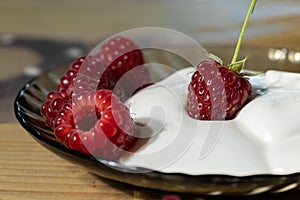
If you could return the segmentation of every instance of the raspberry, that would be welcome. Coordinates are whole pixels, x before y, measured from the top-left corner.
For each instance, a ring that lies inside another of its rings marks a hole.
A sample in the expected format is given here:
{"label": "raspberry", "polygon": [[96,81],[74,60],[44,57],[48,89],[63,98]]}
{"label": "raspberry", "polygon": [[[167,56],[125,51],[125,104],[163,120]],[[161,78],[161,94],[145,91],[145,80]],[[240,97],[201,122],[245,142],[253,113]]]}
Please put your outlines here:
{"label": "raspberry", "polygon": [[145,64],[144,63],[143,56],[141,51],[133,42],[126,38],[119,36],[116,37],[109,40],[105,43],[102,46],[98,56],[104,63],[108,65],[109,68],[115,76],[118,79],[131,69],[137,66]]}
{"label": "raspberry", "polygon": [[238,110],[241,109],[246,102],[251,93],[251,86],[248,80],[242,77],[241,72],[247,59],[248,58],[238,61],[237,60],[241,45],[243,36],[250,16],[254,9],[257,0],[252,0],[242,27],[232,60],[228,67],[229,68],[222,66],[218,63],[222,63],[221,59],[212,54],[207,54],[212,60],[203,61],[198,66],[192,77],[192,79],[188,87],[188,94],[186,102],[186,108],[189,115],[194,118],[200,120],[217,120],[230,119],[234,118]]}
{"label": "raspberry", "polygon": [[51,92],[47,95],[45,103],[42,105],[41,110],[41,114],[46,118],[46,122],[50,128],[53,128],[55,119],[64,102],[65,101],[69,98],[64,90],[60,91],[62,92],[54,91]]}
{"label": "raspberry", "polygon": [[116,78],[116,83],[119,81],[117,85],[118,89],[121,86],[124,91],[126,99],[139,90],[153,83],[152,82],[148,70],[143,66],[144,62],[143,56],[141,50],[133,42],[128,39],[121,36],[116,36],[118,37],[113,38],[108,41],[102,46],[100,51],[96,56],[102,60],[108,67],[108,68]]}
{"label": "raspberry", "polygon": [[186,108],[189,115],[194,118],[200,120],[221,120],[226,119],[228,120],[234,118],[237,112],[246,102],[248,98],[251,93],[251,86],[248,80],[236,74],[225,67],[220,65],[216,62],[212,60],[208,60],[202,62],[198,65],[196,70],[193,75],[190,83],[188,87],[188,94],[186,104]]}
{"label": "raspberry", "polygon": [[69,97],[75,89],[77,93],[83,91],[90,91],[98,89],[107,89],[111,90],[114,89],[116,80],[114,76],[111,71],[107,70],[104,63],[95,57],[93,56],[89,56],[85,57],[82,57],[76,60],[72,65],[72,66],[60,80],[60,84],[57,87],[57,91],[66,90]]}
{"label": "raspberry", "polygon": [[69,96],[73,92],[74,86],[76,84],[76,89],[82,91],[100,89],[106,89],[113,90],[116,95],[124,101],[139,90],[152,84],[150,76],[147,69],[143,66],[144,62],[141,50],[130,40],[120,36],[118,36],[108,41],[101,47],[100,52],[95,55],[90,55],[86,57],[82,57],[78,59],[72,64],[72,68],[67,71],[66,75],[61,78],[60,83],[57,88],[58,91],[62,90],[66,90]]}
{"label": "raspberry", "polygon": [[[116,159],[121,156],[123,152],[131,149],[135,144],[137,142],[138,130],[130,116],[129,109],[109,90],[101,89],[95,92],[92,91],[83,93],[80,95],[76,95],[72,100],[68,98],[62,99],[59,103],[58,109],[54,109],[53,102],[54,102],[61,97],[58,97],[53,100],[46,101],[42,107],[42,112],[48,121],[52,120],[51,127],[53,128],[56,138],[68,148],[75,150],[88,155],[99,156],[103,158]],[[48,109],[51,111],[49,115]]]}
{"label": "raspberry", "polygon": [[[126,151],[132,148],[137,140],[138,129],[130,117],[129,110],[119,99],[125,100],[140,86],[144,87],[145,85],[150,83],[150,77],[146,68],[140,66],[143,62],[142,52],[138,49],[136,45],[127,39],[121,37],[117,37],[106,43],[98,54],[88,56],[79,58],[72,64],[72,66],[61,79],[56,91],[50,92],[41,108],[41,113],[45,118],[48,125],[54,132],[58,141],[62,142],[68,148],[87,154],[112,159],[118,158],[121,154],[121,150]],[[119,54],[110,55],[112,52],[119,52]],[[121,80],[121,85],[117,82]],[[108,47],[111,51],[107,51]],[[139,69],[133,71],[131,69]]]}

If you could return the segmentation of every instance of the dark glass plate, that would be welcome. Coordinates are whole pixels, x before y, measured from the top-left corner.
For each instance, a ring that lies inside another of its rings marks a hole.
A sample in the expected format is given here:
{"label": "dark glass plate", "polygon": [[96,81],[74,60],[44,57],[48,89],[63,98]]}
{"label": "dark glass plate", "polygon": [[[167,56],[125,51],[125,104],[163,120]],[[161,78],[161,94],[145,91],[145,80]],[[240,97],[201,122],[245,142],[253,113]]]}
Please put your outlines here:
{"label": "dark glass plate", "polygon": [[[300,176],[300,173],[285,175],[271,175],[267,174],[263,175],[240,176],[218,175],[200,175],[194,176],[181,173],[164,173],[136,167],[131,167],[125,166],[119,163],[103,159],[96,159],[68,149],[58,142],[50,128],[45,124],[45,120],[40,113],[40,107],[44,101],[48,92],[56,88],[60,78],[68,68],[68,66],[62,66],[49,71],[26,84],[21,90],[15,100],[15,115],[20,123],[37,142],[59,156],[73,163],[84,167],[91,172],[103,177],[137,186],[174,192],[214,195],[244,195],[264,193],[266,192],[275,193],[282,192],[298,188]],[[248,55],[247,69],[263,71],[271,69],[296,72],[300,72],[300,65],[297,59],[297,51],[281,48],[244,47],[240,53],[241,57]],[[173,54],[156,50],[147,49],[143,52],[147,61],[164,64],[171,66],[175,69],[179,69],[191,65],[187,61]],[[223,58],[225,62],[229,61],[234,48],[227,46],[210,46],[205,49]],[[158,70],[152,73],[162,79],[161,75]]]}

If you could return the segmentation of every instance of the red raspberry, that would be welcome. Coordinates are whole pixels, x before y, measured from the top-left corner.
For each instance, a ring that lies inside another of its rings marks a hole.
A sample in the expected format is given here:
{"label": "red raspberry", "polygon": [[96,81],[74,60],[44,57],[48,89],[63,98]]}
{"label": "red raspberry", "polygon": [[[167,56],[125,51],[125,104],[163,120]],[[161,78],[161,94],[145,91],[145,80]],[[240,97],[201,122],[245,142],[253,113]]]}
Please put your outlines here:
{"label": "red raspberry", "polygon": [[54,121],[58,113],[65,101],[69,99],[69,98],[67,95],[65,90],[60,91],[62,92],[54,91],[51,92],[47,95],[45,103],[42,105],[41,110],[41,114],[45,117],[46,121],[46,122],[50,128],[53,128],[54,124]]}
{"label": "red raspberry", "polygon": [[68,94],[68,95],[73,91],[74,83],[75,79],[80,68],[82,64],[85,59],[85,57],[80,57],[82,58],[78,58],[75,62],[74,61],[71,67],[66,73],[62,78],[61,76],[60,82],[57,87],[57,91],[66,90]]}
{"label": "red raspberry", "polygon": [[123,37],[118,36],[106,42],[101,48],[99,53],[92,56],[82,57],[78,59],[73,63],[72,68],[67,71],[66,75],[62,77],[57,89],[59,92],[62,88],[67,91],[68,95],[73,92],[74,84],[79,91],[95,90],[97,82],[98,84],[97,89],[106,89],[113,90],[115,94],[123,100],[123,101],[139,90],[151,84],[152,84],[150,76],[146,68],[143,66],[144,62],[141,50],[131,41]]}
{"label": "red raspberry", "polygon": [[[150,83],[150,77],[146,68],[139,66],[144,63],[142,53],[133,42],[122,37],[116,37],[106,43],[98,54],[88,56],[79,58],[72,64],[72,66],[61,79],[56,91],[50,92],[47,97],[46,101],[41,108],[41,112],[50,128],[53,129],[58,140],[65,144],[68,148],[79,151],[86,154],[90,154],[107,158],[115,158],[119,156],[121,150],[129,150],[136,142],[137,128],[130,117],[128,108],[123,105],[118,97],[124,100],[130,96],[135,92],[136,88]],[[121,84],[116,83],[122,79]],[[112,94],[112,90],[116,95]]]}
{"label": "red raspberry", "polygon": [[101,49],[98,55],[98,56],[109,68],[115,76],[118,79],[123,76],[126,72],[135,67],[144,64],[143,56],[141,50],[130,40],[126,38],[119,36],[116,37],[109,40],[101,46]]}
{"label": "red raspberry", "polygon": [[188,95],[186,103],[186,108],[189,115],[194,118],[200,120],[219,120],[230,119],[234,118],[237,112],[246,102],[248,98],[251,93],[251,86],[248,80],[242,77],[231,71],[227,67],[221,66],[216,62],[211,60],[201,62],[198,66],[196,70],[193,75],[190,83],[188,87]]}
{"label": "red raspberry", "polygon": [[57,88],[58,91],[65,90],[69,96],[76,88],[76,92],[86,91],[90,91],[98,89],[107,89],[112,90],[115,86],[116,80],[114,76],[111,71],[107,70],[105,64],[97,58],[93,56],[88,56],[86,57],[82,57],[76,60],[72,65],[72,66],[60,80],[60,83]]}
{"label": "red raspberry", "polygon": [[108,41],[102,46],[100,51],[97,56],[101,60],[107,65],[109,69],[115,77],[116,81],[120,81],[117,86],[122,88],[125,92],[127,98],[131,96],[137,91],[147,86],[152,83],[148,70],[143,66],[144,62],[143,56],[141,51],[136,44],[135,44],[130,40],[120,36],[116,37]]}
{"label": "red raspberry", "polygon": [[221,59],[214,55],[207,53],[207,56],[213,59],[201,62],[197,67],[196,72],[193,74],[192,79],[188,87],[188,94],[186,104],[186,108],[189,115],[195,119],[204,120],[221,120],[234,118],[238,110],[241,109],[246,102],[251,93],[251,86],[248,80],[242,77],[240,72],[243,68],[247,58],[237,61],[243,37],[248,21],[257,1],[256,0],[252,0],[243,24],[231,63],[227,68],[218,64],[218,63],[222,63]]}
{"label": "red raspberry", "polygon": [[[102,89],[95,92],[84,92],[80,95],[76,95],[72,100],[66,99],[60,107],[61,109],[57,112],[52,124],[56,138],[69,148],[86,154],[111,159],[117,159],[123,152],[131,149],[135,144],[137,140],[138,130],[130,116],[129,109],[109,90]],[[44,105],[47,106],[46,102]]]}

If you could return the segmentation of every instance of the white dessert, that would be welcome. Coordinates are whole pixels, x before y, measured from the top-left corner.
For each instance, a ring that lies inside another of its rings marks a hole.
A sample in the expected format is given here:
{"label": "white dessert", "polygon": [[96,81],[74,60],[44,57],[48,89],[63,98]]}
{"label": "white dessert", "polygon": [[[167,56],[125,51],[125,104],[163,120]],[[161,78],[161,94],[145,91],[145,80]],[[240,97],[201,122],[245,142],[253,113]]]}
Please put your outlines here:
{"label": "white dessert", "polygon": [[137,121],[146,125],[142,129],[143,136],[148,138],[147,142],[140,146],[136,151],[120,161],[126,165],[143,167],[167,173],[182,173],[194,175],[211,174],[223,174],[239,176],[258,174],[288,174],[300,171],[300,159],[297,159],[300,151],[300,74],[275,71],[269,71],[261,78],[269,88],[260,95],[244,107],[235,119],[227,121],[201,121],[193,119],[188,115],[185,109],[185,102],[187,94],[187,87],[194,69],[190,67],[176,72],[169,77],[143,90],[127,101],[133,118]]}

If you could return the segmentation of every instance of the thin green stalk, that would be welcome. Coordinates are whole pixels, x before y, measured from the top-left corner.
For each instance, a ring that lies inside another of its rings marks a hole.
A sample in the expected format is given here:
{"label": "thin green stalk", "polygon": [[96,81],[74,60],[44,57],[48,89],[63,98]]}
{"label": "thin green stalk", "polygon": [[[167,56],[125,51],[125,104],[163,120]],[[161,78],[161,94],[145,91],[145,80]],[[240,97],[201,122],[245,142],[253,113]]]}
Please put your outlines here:
{"label": "thin green stalk", "polygon": [[252,12],[253,12],[255,5],[257,1],[258,0],[252,0],[252,1],[247,14],[245,19],[244,22],[240,35],[238,40],[234,54],[231,64],[232,65],[234,65],[234,62],[235,64],[239,53],[242,41],[243,36],[249,19]]}

